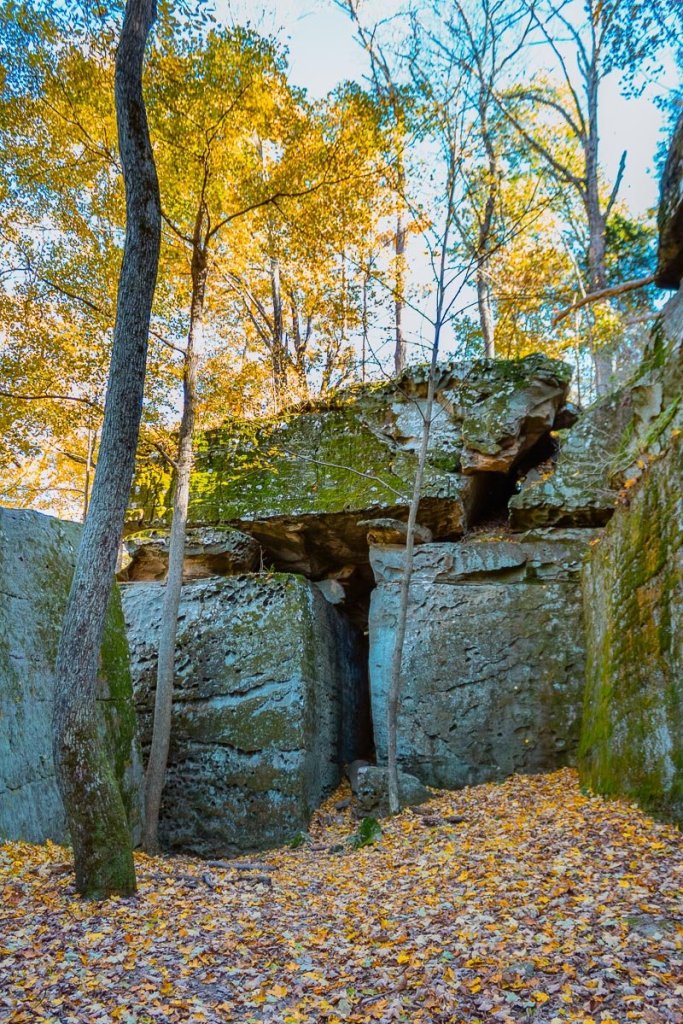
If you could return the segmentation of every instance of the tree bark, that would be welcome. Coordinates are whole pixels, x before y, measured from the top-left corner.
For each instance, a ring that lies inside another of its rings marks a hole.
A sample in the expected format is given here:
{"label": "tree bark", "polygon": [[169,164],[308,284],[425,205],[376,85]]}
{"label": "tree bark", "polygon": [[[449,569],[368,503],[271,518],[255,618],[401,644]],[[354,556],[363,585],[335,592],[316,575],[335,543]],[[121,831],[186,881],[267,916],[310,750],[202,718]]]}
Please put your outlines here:
{"label": "tree bark", "polygon": [[115,91],[120,153],[126,193],[126,236],[118,289],[116,318],[101,441],[90,505],[84,526],[57,654],[53,719],[53,754],[57,781],[64,805],[74,853],[77,890],[91,899],[135,892],[135,876],[130,835],[123,802],[111,764],[102,745],[98,727],[96,688],[102,637],[133,473],[142,407],[149,326],[158,265],[160,237],[160,206],[158,185],[142,90],[142,74],[146,41],[156,15],[155,0],[128,0],[116,58]]}
{"label": "tree bark", "polygon": [[281,287],[280,265],[277,257],[271,257],[270,266],[271,293],[273,309],[273,340],[271,354],[274,396],[276,406],[279,410],[285,403],[287,388],[287,356],[285,340]]}
{"label": "tree bark", "polygon": [[145,817],[144,848],[149,853],[158,853],[158,822],[170,744],[178,612],[181,597],[191,474],[193,459],[193,445],[197,398],[197,355],[201,342],[208,271],[208,254],[200,239],[203,220],[201,211],[197,218],[191,266],[192,290],[189,327],[183,374],[183,409],[178,442],[173,513],[169,545],[169,560],[161,616],[152,740],[145,779]]}
{"label": "tree bark", "polygon": [[[401,373],[406,364],[407,358],[407,348],[404,330],[403,318],[405,307],[405,292],[406,266],[405,251],[407,232],[402,210],[399,206],[396,223],[395,244],[395,282],[394,301],[395,323],[395,348],[394,357],[395,371],[397,376]],[[401,171],[402,180],[404,180],[403,172]]]}
{"label": "tree bark", "polygon": [[[602,208],[600,196],[598,103],[599,99],[599,81],[595,56],[586,78],[588,118],[588,135],[585,147],[586,190],[585,201],[589,238],[587,255],[589,286],[588,291],[592,293],[604,290],[607,283],[606,260],[606,229],[607,217]],[[609,388],[613,370],[611,354],[603,347],[593,344],[591,353],[594,366],[595,390],[598,396],[606,393]]]}
{"label": "tree bark", "polygon": [[485,356],[489,358],[495,358],[495,333],[489,286],[484,269],[481,267],[477,270],[476,277],[477,297],[480,323],[484,342]]}

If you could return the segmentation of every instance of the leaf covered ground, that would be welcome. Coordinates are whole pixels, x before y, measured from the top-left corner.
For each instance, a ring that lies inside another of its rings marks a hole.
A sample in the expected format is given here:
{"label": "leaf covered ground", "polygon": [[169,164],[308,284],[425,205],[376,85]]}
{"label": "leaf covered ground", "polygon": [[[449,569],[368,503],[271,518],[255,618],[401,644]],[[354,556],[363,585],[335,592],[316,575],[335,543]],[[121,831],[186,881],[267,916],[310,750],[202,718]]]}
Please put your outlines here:
{"label": "leaf covered ground", "polygon": [[683,1022],[683,836],[674,828],[652,821],[631,805],[583,795],[569,770],[437,795],[427,806],[384,822],[381,842],[355,851],[346,840],[356,827],[348,810],[335,811],[338,794],[315,815],[309,844],[259,855],[259,867],[238,871],[184,858],[137,858],[139,896],[100,904],[83,903],[74,895],[66,851],[54,845],[7,844],[0,848],[0,1021],[14,1024],[110,1022],[273,1022],[278,1024],[405,1021],[411,1024],[535,1021],[539,1024],[562,1022]]}

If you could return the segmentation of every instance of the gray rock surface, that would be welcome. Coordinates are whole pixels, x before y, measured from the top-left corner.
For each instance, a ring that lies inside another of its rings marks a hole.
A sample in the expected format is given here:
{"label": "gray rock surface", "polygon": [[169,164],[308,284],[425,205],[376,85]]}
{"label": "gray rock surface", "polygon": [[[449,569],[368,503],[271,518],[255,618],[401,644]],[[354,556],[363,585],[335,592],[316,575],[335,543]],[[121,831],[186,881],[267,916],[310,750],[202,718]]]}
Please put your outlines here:
{"label": "gray rock surface", "polygon": [[[37,513],[0,508],[0,838],[64,842],[68,840],[63,809],[54,778],[51,744],[51,720],[54,683],[53,666],[81,527]],[[117,588],[113,590],[103,646],[99,696],[102,736],[113,762],[135,839],[139,839],[141,816],[141,766],[123,621]]]}
{"label": "gray rock surface", "polygon": [[612,482],[615,460],[624,430],[632,415],[633,395],[629,388],[600,400],[582,414],[575,425],[561,434],[559,454],[556,461],[533,470],[528,474],[518,494],[509,501],[511,526],[515,531],[538,527],[592,527],[604,525],[613,514],[618,487]]}
{"label": "gray rock surface", "polygon": [[661,185],[660,207],[658,215],[659,241],[656,283],[660,288],[678,289],[683,278],[683,112],[678,120],[668,154]]}
{"label": "gray rock surface", "polygon": [[[437,543],[419,547],[415,553],[415,568],[411,589],[401,688],[398,746],[400,767],[431,786],[457,787],[505,777],[513,773],[550,770],[572,762],[577,748],[583,689],[584,658],[579,577],[582,557],[594,531],[539,531],[513,540],[492,538],[457,544]],[[371,548],[371,563],[379,585],[372,595],[370,614],[370,678],[374,731],[378,762],[386,761],[386,706],[404,552],[400,547]]]}
{"label": "gray rock surface", "polygon": [[[251,536],[231,527],[198,527],[187,531],[183,572],[183,582],[218,575],[225,575],[251,572],[259,567],[261,547]],[[124,542],[124,556],[118,578],[123,581],[159,581],[165,578],[168,566],[170,530],[154,529],[129,535]]]}
{"label": "gray rock surface", "polygon": [[[369,816],[380,817],[389,814],[388,795],[388,771],[385,767],[367,764],[358,767],[352,777],[352,789],[355,799],[355,808],[358,816]],[[401,807],[418,805],[430,799],[431,794],[416,777],[403,771],[399,771],[399,801]]]}
{"label": "gray rock surface", "polygon": [[[341,760],[354,758],[353,739],[358,723],[358,647],[345,620],[309,581],[290,575],[251,575],[191,582],[183,587],[179,621],[171,752],[161,811],[160,836],[164,847],[204,855],[232,854],[283,843],[307,825],[311,813],[339,781]],[[144,746],[149,744],[162,587],[155,583],[132,583],[121,586]],[[340,736],[344,735],[349,749],[340,749]]]}
{"label": "gray rock surface", "polygon": [[[230,524],[253,535],[266,549],[269,566],[321,579],[348,565],[368,564],[367,529],[359,523],[370,517],[405,520],[413,486],[427,394],[426,367],[415,367],[391,383],[352,389],[321,403],[266,421],[231,422],[198,438],[189,509],[190,524]],[[446,364],[440,368],[419,520],[436,537],[458,537],[480,513],[487,500],[492,478],[510,472],[551,428],[565,405],[570,375],[568,365],[537,355],[516,361],[492,360]],[[141,526],[166,526],[171,510],[172,480],[165,466],[150,463],[135,481],[130,520]]]}

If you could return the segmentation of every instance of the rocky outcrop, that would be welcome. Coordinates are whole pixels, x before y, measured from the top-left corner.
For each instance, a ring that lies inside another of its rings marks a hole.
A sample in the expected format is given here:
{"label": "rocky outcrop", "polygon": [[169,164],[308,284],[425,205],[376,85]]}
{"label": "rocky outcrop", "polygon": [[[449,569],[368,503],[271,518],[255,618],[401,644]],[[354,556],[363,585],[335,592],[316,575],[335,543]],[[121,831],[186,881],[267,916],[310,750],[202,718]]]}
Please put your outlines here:
{"label": "rocky outcrop", "polygon": [[[161,812],[160,837],[166,849],[188,851],[201,855],[231,854],[283,843],[307,825],[311,813],[339,781],[341,762],[359,756],[366,708],[359,706],[359,643],[342,617],[308,581],[289,575],[228,576],[184,585],[179,616],[171,751]],[[143,745],[149,744],[162,588],[155,583],[133,583],[122,587]]]}
{"label": "rocky outcrop", "polygon": [[[0,508],[0,838],[65,842],[67,838],[64,814],[54,777],[51,744],[52,698],[55,684],[53,666],[81,528],[38,513]],[[118,591],[113,590],[102,650],[102,664],[98,687],[102,738],[113,764],[135,839],[139,837],[141,816],[141,768],[124,627]]]}
{"label": "rocky outcrop", "polygon": [[[455,787],[502,778],[515,772],[546,771],[574,761],[578,741],[584,664],[579,577],[581,561],[593,532],[587,531],[541,531],[514,539],[494,537],[459,543],[433,543],[416,548],[403,661],[398,737],[400,768],[429,785]],[[370,680],[375,742],[379,761],[386,760],[386,707],[404,553],[401,547],[372,547],[371,562],[377,581],[370,608]]]}
{"label": "rocky outcrop", "polygon": [[583,780],[600,793],[629,796],[651,811],[683,823],[683,445],[683,296],[680,292],[668,305],[653,334],[652,343],[634,386],[635,415],[624,440],[620,476],[623,485],[616,514],[591,552],[584,574],[587,663],[585,705],[580,764]]}
{"label": "rocky outcrop", "polygon": [[[263,546],[270,564],[280,570],[300,572],[317,579],[367,561],[367,528],[359,523],[370,516],[405,520],[413,485],[427,389],[426,369],[417,367],[387,385],[356,388],[326,403],[266,422],[235,422],[200,436],[191,484],[190,522],[199,525],[230,524],[253,535]],[[525,458],[549,432],[564,409],[571,370],[564,364],[538,355],[517,361],[484,361],[444,366],[440,371],[420,514],[421,524],[437,538],[459,537],[490,503],[502,479],[515,473]],[[136,478],[130,529],[166,524],[171,510],[171,480],[162,466],[147,462]]]}
{"label": "rocky outcrop", "polygon": [[584,576],[587,640],[587,671],[586,700],[581,747],[581,770],[585,782],[600,793],[627,795],[653,811],[683,822],[683,447],[680,434],[672,439],[668,451],[649,467],[629,494],[629,503],[621,506],[592,554]]}
{"label": "rocky outcrop", "polygon": [[656,275],[656,283],[661,288],[678,289],[683,278],[683,112],[678,120],[668,155],[662,180],[660,204],[658,216],[659,236],[658,261]]}
{"label": "rocky outcrop", "polygon": [[633,414],[633,394],[629,388],[601,399],[580,416],[576,425],[560,434],[558,455],[555,459],[532,469],[525,478],[519,492],[509,501],[510,521],[513,531],[541,527],[594,527],[606,525],[614,511],[618,487],[613,482],[614,463],[625,429]]}
{"label": "rocky outcrop", "polygon": [[[249,535],[229,527],[200,527],[186,531],[183,582],[214,576],[251,572],[259,567],[262,552],[259,544]],[[167,573],[169,552],[170,530],[152,529],[126,536],[118,578],[123,581],[139,580],[144,581],[163,580]]]}

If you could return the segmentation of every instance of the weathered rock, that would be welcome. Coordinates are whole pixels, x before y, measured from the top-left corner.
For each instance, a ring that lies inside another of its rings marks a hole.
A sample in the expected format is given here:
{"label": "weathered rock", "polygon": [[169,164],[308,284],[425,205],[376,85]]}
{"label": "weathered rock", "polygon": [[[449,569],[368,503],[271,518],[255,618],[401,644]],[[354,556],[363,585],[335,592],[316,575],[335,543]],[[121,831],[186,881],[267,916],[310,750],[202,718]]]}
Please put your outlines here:
{"label": "weathered rock", "polygon": [[[231,527],[198,527],[187,531],[183,572],[183,582],[218,575],[226,575],[250,572],[258,567],[261,556],[261,547],[252,536]],[[152,529],[130,535],[124,540],[125,559],[118,576],[120,580],[157,581],[165,579],[168,565],[170,530]]]}
{"label": "weathered rock", "polygon": [[[364,520],[358,523],[367,529],[368,544],[405,544],[408,532],[407,523],[397,520],[385,518],[378,518],[370,520]],[[416,523],[414,530],[414,544],[430,543],[434,538],[430,530]]]}
{"label": "weathered rock", "polygon": [[683,112],[677,123],[667,159],[662,180],[658,218],[659,236],[658,260],[656,275],[656,284],[662,288],[678,289],[683,278]]}
{"label": "weathered rock", "polygon": [[[362,726],[362,692],[357,642],[344,620],[311,583],[292,575],[229,576],[184,585],[179,617],[171,752],[161,811],[160,835],[164,847],[204,855],[228,854],[280,844],[307,825],[311,813],[338,782],[341,762],[358,756],[354,744]],[[143,744],[149,744],[162,587],[155,583],[133,583],[122,586]]]}
{"label": "weathered rock", "polygon": [[[81,528],[38,513],[0,508],[0,838],[40,842],[51,839],[61,843],[68,840],[63,809],[54,777],[51,743],[52,696],[55,684],[53,666]],[[139,838],[141,815],[141,768],[125,634],[118,590],[113,590],[102,650],[102,668],[98,686],[102,737],[113,763],[135,839]]]}
{"label": "weathered rock", "polygon": [[584,598],[587,638],[586,698],[581,740],[580,769],[584,782],[599,792],[630,797],[650,811],[683,824],[683,450],[681,430],[675,429],[668,434],[668,447],[650,462],[645,454],[646,467],[638,483],[628,491],[628,500],[620,505],[599,543],[593,548],[584,575]]}
{"label": "weathered rock", "polygon": [[[437,543],[416,548],[403,661],[398,738],[399,765],[427,785],[456,787],[505,777],[513,773],[550,770],[573,761],[578,741],[584,664],[579,577],[582,555],[594,532],[586,531],[541,531],[512,540],[485,539],[457,544]],[[372,595],[369,626],[371,703],[378,762],[386,761],[386,707],[404,553],[400,547],[372,548],[371,563],[379,585]]]}
{"label": "weathered rock", "polygon": [[[386,767],[366,764],[358,768],[354,775],[352,789],[355,799],[356,810],[359,816],[369,816],[380,817],[389,814],[388,795],[388,771]],[[401,807],[418,805],[430,799],[430,793],[416,777],[400,770],[398,774],[399,788],[399,802]]]}
{"label": "weathered rock", "polygon": [[538,527],[590,527],[604,525],[613,514],[617,490],[612,481],[616,457],[625,428],[633,413],[633,396],[629,389],[598,400],[581,416],[576,424],[562,435],[557,461],[530,471],[517,495],[513,496],[509,503],[511,526],[515,531]]}
{"label": "weathered rock", "polygon": [[[322,578],[341,566],[367,563],[367,531],[359,522],[372,516],[405,520],[414,480],[427,392],[426,369],[417,367],[390,384],[357,388],[321,405],[271,421],[232,423],[199,436],[188,511],[192,524],[231,524],[250,533],[263,545],[276,568]],[[552,426],[565,401],[570,375],[567,365],[538,355],[518,361],[483,361],[445,366],[440,371],[419,520],[435,537],[448,538],[460,536],[486,503],[493,478],[512,471]],[[153,526],[167,523],[171,507],[171,479],[163,467],[146,464],[135,483],[130,521]]]}

